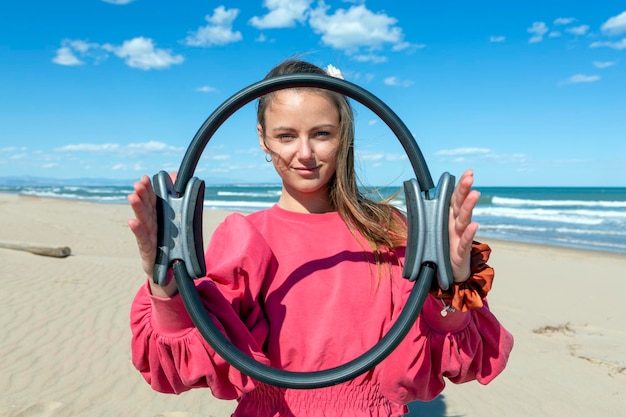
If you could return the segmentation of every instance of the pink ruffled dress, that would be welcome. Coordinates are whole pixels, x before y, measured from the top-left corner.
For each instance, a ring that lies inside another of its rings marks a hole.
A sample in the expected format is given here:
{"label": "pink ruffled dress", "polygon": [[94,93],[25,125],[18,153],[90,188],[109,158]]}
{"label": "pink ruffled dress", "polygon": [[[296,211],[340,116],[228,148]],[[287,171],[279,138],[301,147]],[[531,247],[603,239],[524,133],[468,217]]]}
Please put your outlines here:
{"label": "pink ruffled dress", "polygon": [[[311,371],[327,369],[350,361],[372,347],[389,329],[405,304],[413,285],[402,277],[403,248],[385,255],[387,262],[378,268],[368,244],[363,238],[354,236],[337,213],[305,214],[291,212],[275,207],[246,216],[231,214],[214,232],[206,253],[207,277],[195,281],[208,314],[237,347],[262,363],[292,371]],[[167,393],[179,393],[194,388],[208,387],[216,398],[238,400],[235,417],[401,416],[407,412],[406,404],[414,400],[429,401],[444,389],[445,379],[457,383],[474,380],[486,385],[505,368],[513,340],[484,303],[465,312],[458,311],[441,317],[442,301],[429,294],[420,316],[408,335],[392,354],[372,370],[348,382],[327,388],[303,390],[277,388],[260,383],[242,374],[217,355],[195,328],[184,307],[180,295],[164,298],[152,296],[147,282],[138,292],[131,308],[132,362],[154,390]],[[483,255],[480,270],[490,272],[485,263],[489,248],[476,252]]]}

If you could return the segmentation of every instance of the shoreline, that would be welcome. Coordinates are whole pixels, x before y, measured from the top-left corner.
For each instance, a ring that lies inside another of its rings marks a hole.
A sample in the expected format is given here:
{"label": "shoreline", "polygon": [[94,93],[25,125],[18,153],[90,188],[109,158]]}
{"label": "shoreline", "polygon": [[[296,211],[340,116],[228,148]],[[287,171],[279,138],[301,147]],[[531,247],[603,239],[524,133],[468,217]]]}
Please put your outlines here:
{"label": "shoreline", "polygon": [[[548,242],[540,242],[521,239],[507,239],[499,237],[485,236],[481,236],[479,226],[477,240],[485,242],[495,242],[534,246],[546,248],[552,248],[575,251],[588,252],[594,253],[600,256],[626,256],[626,252],[621,251],[581,246],[561,244],[555,244]],[[70,203],[77,202],[89,204],[101,204],[107,206],[111,205],[115,206],[119,205],[124,206],[128,206],[127,202],[117,201],[95,201],[60,197],[46,196],[33,196],[16,193],[0,192],[0,201],[23,198],[24,199],[46,199],[62,201]],[[224,209],[206,208],[205,206],[203,214],[211,218],[210,213],[214,213],[218,219],[223,219],[225,213],[229,213],[233,210]],[[255,211],[243,211],[237,211],[245,215]]]}
{"label": "shoreline", "polygon": [[526,246],[540,250],[548,251],[553,250],[561,251],[564,253],[570,253],[573,255],[594,255],[599,257],[614,258],[614,257],[626,259],[626,253],[616,251],[612,251],[594,248],[586,248],[561,245],[554,245],[546,243],[531,242],[525,241],[509,240],[498,238],[487,237],[483,238],[478,235],[477,240],[483,242],[488,243],[493,246],[503,247],[522,246],[522,247]]}
{"label": "shoreline", "polygon": [[[193,390],[177,396],[154,392],[130,363],[129,309],[133,296],[144,282],[135,242],[126,222],[133,215],[129,205],[0,194],[0,239],[71,247],[72,255],[59,259],[8,249],[0,249],[0,279],[4,305],[0,312],[0,326],[4,331],[0,344],[0,395],[0,417],[106,417],[120,415],[148,417],[228,417],[236,403],[214,399],[209,390]],[[500,417],[554,416],[585,417],[592,415],[619,415],[626,407],[626,323],[623,319],[623,296],[626,292],[626,257],[621,254],[485,239],[493,251],[489,262],[496,271],[495,285],[489,295],[489,307],[516,339],[507,370],[486,387],[474,382],[458,385],[449,383],[441,396],[429,403],[411,403],[409,417],[430,416]],[[219,222],[231,212],[223,210],[205,211],[203,228],[205,243]]]}

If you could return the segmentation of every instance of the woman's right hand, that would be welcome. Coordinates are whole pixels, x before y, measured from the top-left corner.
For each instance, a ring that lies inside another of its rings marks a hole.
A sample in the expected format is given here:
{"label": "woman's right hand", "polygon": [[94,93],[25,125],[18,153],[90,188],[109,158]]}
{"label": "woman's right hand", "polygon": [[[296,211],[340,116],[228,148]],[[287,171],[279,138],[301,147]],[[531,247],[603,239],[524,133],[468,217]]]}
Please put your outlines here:
{"label": "woman's right hand", "polygon": [[135,236],[140,254],[143,270],[149,277],[153,276],[157,244],[157,232],[158,230],[156,205],[157,197],[152,187],[151,181],[148,176],[144,175],[141,179],[134,184],[134,193],[128,195],[128,200],[135,215],[135,218],[129,220],[128,225]]}
{"label": "woman's right hand", "polygon": [[[134,193],[128,195],[128,200],[135,215],[135,218],[129,220],[128,225],[135,236],[137,242],[143,270],[148,276],[151,289],[153,295],[164,297],[169,297],[177,292],[176,280],[172,279],[166,286],[159,286],[153,282],[154,266],[156,257],[158,233],[157,211],[156,208],[157,197],[153,188],[149,177],[144,175],[139,181],[134,184]],[[176,174],[171,174],[172,182],[176,179]]]}

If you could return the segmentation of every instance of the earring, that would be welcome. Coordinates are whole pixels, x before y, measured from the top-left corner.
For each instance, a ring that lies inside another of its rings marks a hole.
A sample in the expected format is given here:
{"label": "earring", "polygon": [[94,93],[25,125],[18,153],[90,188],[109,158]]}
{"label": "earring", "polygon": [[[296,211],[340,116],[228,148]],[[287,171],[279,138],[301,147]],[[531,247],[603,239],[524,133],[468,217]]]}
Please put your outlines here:
{"label": "earring", "polygon": [[267,161],[268,163],[272,161],[272,158],[270,154],[268,153],[266,153],[265,156],[266,163]]}

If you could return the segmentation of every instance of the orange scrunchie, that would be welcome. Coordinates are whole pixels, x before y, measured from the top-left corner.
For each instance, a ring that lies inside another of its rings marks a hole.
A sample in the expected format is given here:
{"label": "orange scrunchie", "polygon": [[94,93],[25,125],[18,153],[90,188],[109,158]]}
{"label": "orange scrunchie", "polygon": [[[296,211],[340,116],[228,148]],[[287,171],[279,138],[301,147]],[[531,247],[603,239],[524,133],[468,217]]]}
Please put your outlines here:
{"label": "orange scrunchie", "polygon": [[482,300],[491,289],[494,276],[494,270],[487,263],[492,249],[486,244],[481,243],[474,241],[472,245],[471,256],[471,276],[465,281],[461,283],[455,283],[449,289],[445,291],[438,287],[431,290],[431,294],[438,298],[451,299],[451,306],[455,309],[464,312],[473,309],[477,309],[483,306]]}

